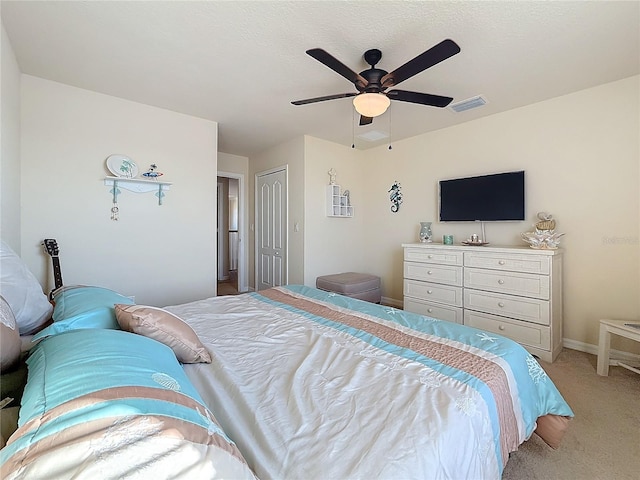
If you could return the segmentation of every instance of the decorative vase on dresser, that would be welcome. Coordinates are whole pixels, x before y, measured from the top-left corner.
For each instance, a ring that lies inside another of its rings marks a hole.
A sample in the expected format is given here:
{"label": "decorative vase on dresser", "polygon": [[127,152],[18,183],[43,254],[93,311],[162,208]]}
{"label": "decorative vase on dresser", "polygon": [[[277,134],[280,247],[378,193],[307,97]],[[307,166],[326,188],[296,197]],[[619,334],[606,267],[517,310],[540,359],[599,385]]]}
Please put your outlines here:
{"label": "decorative vase on dresser", "polygon": [[419,234],[419,238],[420,242],[425,243],[430,243],[432,240],[432,232],[431,228],[432,222],[420,222],[420,226],[421,226]]}
{"label": "decorative vase on dresser", "polygon": [[537,250],[525,247],[482,247],[416,243],[402,245],[404,249],[404,309],[431,317],[463,324],[509,337],[523,345],[529,352],[548,362],[553,362],[562,348],[562,250]]}

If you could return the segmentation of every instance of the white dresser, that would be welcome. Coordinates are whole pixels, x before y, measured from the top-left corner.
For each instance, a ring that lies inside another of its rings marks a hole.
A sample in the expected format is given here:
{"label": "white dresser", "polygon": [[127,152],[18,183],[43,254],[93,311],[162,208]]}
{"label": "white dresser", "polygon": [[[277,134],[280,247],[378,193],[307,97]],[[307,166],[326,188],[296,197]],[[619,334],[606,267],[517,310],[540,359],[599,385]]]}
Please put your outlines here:
{"label": "white dresser", "polygon": [[535,250],[528,247],[481,247],[417,243],[404,245],[404,309],[413,312],[474,327],[506,336],[520,343],[531,353],[548,362],[554,361],[562,347],[562,250]]}

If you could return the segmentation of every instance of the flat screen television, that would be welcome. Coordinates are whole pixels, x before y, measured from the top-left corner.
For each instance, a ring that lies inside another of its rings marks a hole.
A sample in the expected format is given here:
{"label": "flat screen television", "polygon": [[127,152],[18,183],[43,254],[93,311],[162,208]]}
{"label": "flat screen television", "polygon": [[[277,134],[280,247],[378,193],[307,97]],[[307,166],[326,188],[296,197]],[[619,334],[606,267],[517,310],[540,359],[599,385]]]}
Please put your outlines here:
{"label": "flat screen television", "polygon": [[520,221],[525,219],[525,171],[516,171],[495,174],[462,178],[443,180],[439,182],[439,217],[442,222],[484,221]]}

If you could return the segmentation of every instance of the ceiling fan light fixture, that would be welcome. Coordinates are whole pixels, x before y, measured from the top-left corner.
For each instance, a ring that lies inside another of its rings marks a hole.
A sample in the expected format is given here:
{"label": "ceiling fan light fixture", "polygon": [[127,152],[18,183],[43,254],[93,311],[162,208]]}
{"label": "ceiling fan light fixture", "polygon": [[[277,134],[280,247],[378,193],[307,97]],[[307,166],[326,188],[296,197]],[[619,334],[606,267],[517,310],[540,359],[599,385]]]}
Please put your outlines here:
{"label": "ceiling fan light fixture", "polygon": [[390,104],[390,99],[385,94],[379,93],[362,93],[354,97],[353,104],[358,113],[363,116],[372,118],[381,115],[386,111]]}

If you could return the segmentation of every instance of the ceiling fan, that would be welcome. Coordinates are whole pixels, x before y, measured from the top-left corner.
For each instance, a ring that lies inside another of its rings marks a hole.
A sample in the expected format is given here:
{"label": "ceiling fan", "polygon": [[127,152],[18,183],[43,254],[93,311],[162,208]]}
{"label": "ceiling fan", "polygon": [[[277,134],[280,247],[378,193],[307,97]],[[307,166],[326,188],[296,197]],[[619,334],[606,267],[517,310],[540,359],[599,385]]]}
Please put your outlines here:
{"label": "ceiling fan", "polygon": [[367,125],[372,123],[373,118],[384,113],[390,104],[390,100],[394,100],[444,108],[454,99],[450,97],[395,89],[386,91],[390,88],[460,52],[460,47],[452,40],[446,39],[406,63],[390,73],[374,67],[382,57],[381,51],[377,49],[368,50],[362,55],[371,68],[363,71],[358,74],[322,49],[318,48],[307,50],[307,54],[319,61],[354,84],[357,92],[337,94],[290,102],[294,105],[302,105],[341,98],[354,97],[354,106],[361,115],[359,125]]}

